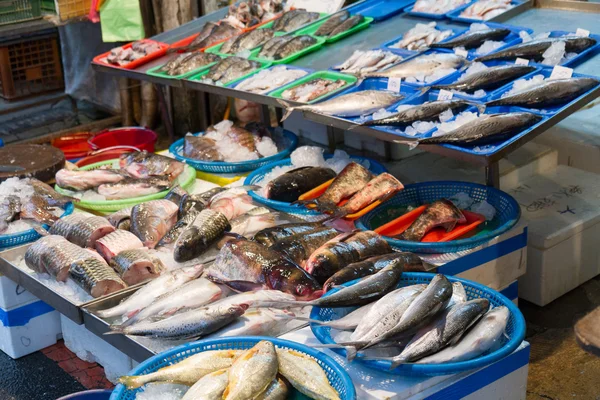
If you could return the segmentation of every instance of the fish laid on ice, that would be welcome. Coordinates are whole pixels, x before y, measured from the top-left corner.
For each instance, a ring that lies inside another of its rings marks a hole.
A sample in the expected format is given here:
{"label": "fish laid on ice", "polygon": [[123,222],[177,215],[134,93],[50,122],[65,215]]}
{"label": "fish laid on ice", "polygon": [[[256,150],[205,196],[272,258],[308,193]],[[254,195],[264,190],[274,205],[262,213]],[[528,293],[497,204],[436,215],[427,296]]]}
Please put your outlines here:
{"label": "fish laid on ice", "polygon": [[382,70],[382,69],[403,60],[402,57],[391,52],[380,50],[367,50],[369,51],[356,50],[345,62],[332,68],[342,72],[357,75],[361,75],[369,72]]}
{"label": "fish laid on ice", "polygon": [[428,232],[437,227],[444,227],[448,233],[454,229],[457,224],[465,223],[466,219],[462,212],[450,200],[442,199],[429,204],[425,210],[399,237],[400,240],[415,241],[420,241]]}
{"label": "fish laid on ice", "polygon": [[320,227],[311,231],[300,233],[280,240],[268,249],[278,252],[297,265],[303,266],[312,254],[320,247],[330,240],[334,239],[339,233],[336,229],[328,227]]}
{"label": "fish laid on ice", "polygon": [[193,384],[181,400],[222,400],[223,393],[228,385],[229,380],[228,373],[228,369],[223,369],[206,375]]}
{"label": "fish laid on ice", "polygon": [[140,248],[124,250],[120,252],[110,260],[110,264],[123,280],[129,285],[134,285],[148,280],[157,278],[165,271],[165,267],[158,258],[148,253],[148,251]]}
{"label": "fish laid on ice", "polygon": [[115,231],[115,229],[106,218],[98,216],[92,216],[77,222],[71,227],[66,238],[71,242],[81,247],[87,247],[94,248],[97,240]]}
{"label": "fish laid on ice", "polygon": [[417,0],[412,8],[412,12],[419,12],[435,14],[444,14],[459,7],[464,4],[468,3],[468,0],[449,0],[445,1],[427,0]]}
{"label": "fish laid on ice", "polygon": [[173,254],[175,261],[180,262],[188,261],[199,256],[208,249],[210,245],[216,242],[227,231],[231,228],[227,217],[219,211],[214,211],[210,208],[202,211],[197,215],[192,223],[187,226],[176,241]]}
{"label": "fish laid on ice", "polygon": [[27,250],[24,257],[25,264],[31,269],[39,273],[46,273],[47,271],[42,261],[43,255],[51,251],[53,248],[69,242],[62,236],[51,234],[52,235],[45,236],[39,239],[30,246]]}
{"label": "fish laid on ice", "polygon": [[258,232],[253,236],[252,240],[267,247],[271,246],[283,239],[297,234],[309,232],[314,230],[323,226],[323,223],[319,222],[300,222],[296,223],[288,223],[269,228],[264,229]]}
{"label": "fish laid on ice", "polygon": [[97,187],[97,191],[99,194],[105,196],[107,200],[113,200],[126,199],[159,193],[170,188],[171,183],[169,179],[165,177],[155,176],[141,179],[133,178],[128,178],[116,183],[103,184]]}
{"label": "fish laid on ice", "polygon": [[251,310],[247,310],[244,315],[231,324],[216,332],[204,338],[209,339],[225,337],[244,336],[266,336],[275,337],[281,334],[287,325],[296,315],[287,310],[263,308],[262,307]]}
{"label": "fish laid on ice", "polygon": [[536,70],[534,66],[520,65],[500,65],[490,67],[483,70],[463,77],[453,83],[449,84],[433,85],[431,89],[438,89],[453,90],[472,93],[478,90],[491,90],[499,88],[512,81]]}
{"label": "fish laid on ice", "polygon": [[340,79],[336,80],[317,78],[285,90],[280,94],[282,99],[306,103],[310,102],[326,94],[334,91],[346,85],[346,81]]}
{"label": "fish laid on ice", "polygon": [[56,236],[49,236],[41,239],[29,248],[25,255],[25,263],[32,269],[39,272],[47,272],[58,281],[65,282],[69,274],[69,267],[76,261],[89,259],[94,257],[88,251],[74,244]]}
{"label": "fish laid on ice", "polygon": [[320,26],[314,33],[315,36],[328,36],[333,30],[350,17],[350,13],[346,10],[341,11],[336,13],[332,15],[323,23]]}
{"label": "fish laid on ice", "polygon": [[119,164],[121,168],[131,176],[137,178],[148,178],[153,176],[157,177],[167,176],[171,181],[178,177],[184,170],[186,165],[172,158],[144,151],[136,152],[124,154],[120,157]]}
{"label": "fish laid on ice", "polygon": [[200,136],[190,135],[185,135],[184,144],[183,156],[197,160],[214,161],[223,161],[223,157],[216,147],[216,141],[213,139]]}
{"label": "fish laid on ice", "polygon": [[[309,323],[328,327],[333,329],[344,330],[355,330],[357,327],[368,313],[371,308],[377,303],[373,302],[366,305],[360,307],[341,318],[328,321],[314,320],[310,319],[306,319]],[[300,320],[306,320],[303,318],[297,318]]]}
{"label": "fish laid on ice", "polygon": [[171,201],[162,199],[163,200],[154,200],[139,204],[133,207],[131,215],[131,232],[139,238],[146,247],[153,249],[160,240],[172,227],[177,222],[178,210],[178,206]]}
{"label": "fish laid on ice", "polygon": [[55,177],[57,185],[62,188],[73,190],[85,190],[92,189],[102,184],[109,183],[114,183],[122,181],[126,177],[118,171],[102,169],[90,170],[73,170],[62,169],[57,172]]}
{"label": "fish laid on ice", "polygon": [[229,383],[223,395],[223,400],[243,400],[254,399],[264,392],[276,377],[278,370],[278,357],[274,345],[268,341],[261,341],[252,348],[246,351],[235,360],[229,371]]}
{"label": "fish laid on ice", "polygon": [[475,19],[488,20],[505,12],[511,8],[514,7],[511,0],[480,0],[469,6],[461,12],[460,17]]}
{"label": "fish laid on ice", "polygon": [[88,218],[88,216],[84,214],[77,213],[73,213],[58,220],[50,227],[49,232],[52,235],[59,235],[65,238],[67,238],[72,228],[78,223]]}
{"label": "fish laid on ice", "polygon": [[59,217],[53,214],[54,207],[50,205],[44,197],[34,194],[26,203],[21,204],[20,213],[20,219],[30,219],[38,222],[42,224],[47,224],[51,225],[59,219]]}
{"label": "fish laid on ice", "polygon": [[80,259],[72,263],[69,268],[69,277],[73,279],[76,283],[89,293],[95,298],[97,298],[112,293],[127,287],[127,285],[104,260],[100,260],[92,256],[86,259]]}
{"label": "fish laid on ice", "polygon": [[400,48],[415,51],[419,51],[424,50],[430,47],[434,47],[433,44],[443,41],[454,34],[453,30],[449,29],[443,30],[439,30],[436,28],[437,22],[431,22],[427,24],[418,23],[412,28],[404,34],[401,40],[391,45],[392,48]]}
{"label": "fish laid on ice", "polygon": [[291,170],[274,179],[267,184],[266,191],[266,197],[273,200],[287,202],[292,202],[297,200],[299,196],[320,185],[334,178],[336,174],[332,169],[328,168],[307,166]]}
{"label": "fish laid on ice", "polygon": [[512,32],[508,29],[502,28],[491,28],[489,29],[470,31],[470,30],[461,35],[443,43],[436,43],[429,46],[432,48],[442,48],[451,49],[459,47],[463,47],[466,49],[474,49],[479,47],[487,41],[501,41]]}
{"label": "fish laid on ice", "polygon": [[109,263],[116,255],[128,250],[139,249],[145,246],[144,245],[137,236],[128,231],[120,229],[118,229],[113,232],[97,240],[95,244],[96,249],[104,258]]}
{"label": "fish laid on ice", "polygon": [[333,211],[336,217],[341,217],[358,212],[375,201],[378,200],[383,202],[404,188],[403,184],[397,179],[389,173],[382,173],[371,180],[360,190],[356,193],[342,206]]}
{"label": "fish laid on ice", "polygon": [[259,290],[250,292],[240,293],[220,299],[213,304],[226,307],[233,305],[238,305],[243,304],[248,305],[249,309],[257,307],[265,307],[276,308],[285,307],[287,306],[281,302],[292,301],[296,298],[291,294],[276,290]]}
{"label": "fish laid on ice", "polygon": [[59,193],[55,191],[52,187],[45,183],[34,178],[28,178],[27,183],[33,188],[35,196],[43,197],[44,202],[50,206],[57,206],[63,208],[70,202],[77,202],[78,200],[72,197],[66,196]]}
{"label": "fish laid on ice", "polygon": [[0,228],[2,232],[8,230],[8,223],[14,221],[19,215],[21,211],[21,201],[19,197],[14,195],[9,195],[4,198],[0,204]]}
{"label": "fish laid on ice", "polygon": [[360,75],[365,78],[375,77],[394,78],[403,78],[432,75],[436,69],[458,69],[465,65],[468,61],[462,57],[452,53],[435,53],[418,56],[405,62],[400,63],[381,71],[368,72]]}
{"label": "fish laid on ice", "polygon": [[596,40],[590,37],[568,36],[563,37],[539,39],[517,44],[508,48],[484,56],[478,57],[475,61],[501,60],[519,58],[532,59],[538,61],[542,61],[544,52],[554,43],[561,42],[565,42],[565,51],[568,53],[579,53],[596,44]]}

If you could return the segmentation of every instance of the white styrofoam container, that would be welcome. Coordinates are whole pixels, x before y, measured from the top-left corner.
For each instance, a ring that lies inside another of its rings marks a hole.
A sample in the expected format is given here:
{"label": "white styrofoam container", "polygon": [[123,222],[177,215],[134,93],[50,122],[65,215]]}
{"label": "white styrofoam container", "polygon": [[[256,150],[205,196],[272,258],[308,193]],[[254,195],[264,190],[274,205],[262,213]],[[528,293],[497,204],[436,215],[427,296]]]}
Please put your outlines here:
{"label": "white styrofoam container", "polygon": [[[27,321],[23,324],[12,321],[6,322],[4,318],[0,325],[0,349],[12,358],[16,359],[35,352],[47,347],[55,344],[61,335],[60,314],[36,299],[34,299],[26,304],[0,311],[4,316],[9,313],[18,317],[22,317],[27,314],[29,316]],[[9,321],[13,318],[9,317]]]}
{"label": "white styrofoam container", "polygon": [[39,299],[27,291],[21,286],[14,283],[10,278],[0,275],[0,308],[7,310]]}
{"label": "white styrofoam container", "polygon": [[600,247],[598,241],[600,230],[600,175],[565,166],[559,165],[554,171],[534,176],[523,181],[519,185],[507,190],[521,204],[522,218],[527,222],[529,229],[527,273],[519,281],[519,297],[541,306],[545,305],[592,278],[600,273]]}

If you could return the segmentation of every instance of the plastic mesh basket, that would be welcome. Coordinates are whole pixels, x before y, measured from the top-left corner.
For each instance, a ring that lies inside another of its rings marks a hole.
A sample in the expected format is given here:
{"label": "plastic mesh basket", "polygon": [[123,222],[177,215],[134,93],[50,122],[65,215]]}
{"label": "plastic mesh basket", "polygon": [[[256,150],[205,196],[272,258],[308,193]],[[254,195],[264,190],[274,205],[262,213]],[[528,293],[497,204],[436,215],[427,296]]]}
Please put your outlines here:
{"label": "plastic mesh basket", "polygon": [[485,230],[472,237],[445,242],[414,242],[390,238],[384,238],[395,250],[425,253],[441,253],[456,252],[473,248],[486,243],[492,239],[511,229],[518,221],[520,217],[520,207],[514,198],[505,192],[494,188],[474,183],[455,181],[433,181],[408,185],[391,199],[386,202],[384,206],[377,208],[356,221],[356,228],[363,230],[372,230],[378,227],[374,225],[373,219],[380,219],[381,214],[391,207],[420,206],[444,198],[448,198],[461,192],[467,193],[476,203],[485,200],[497,210],[493,220],[488,223],[493,229]]}
{"label": "plastic mesh basket", "polygon": [[[461,282],[465,289],[469,300],[477,298],[485,298],[489,300],[491,307],[506,306],[509,310],[510,314],[505,333],[508,337],[502,347],[494,351],[485,353],[471,360],[440,364],[404,364],[390,371],[391,361],[370,361],[362,360],[360,353],[354,361],[371,368],[399,375],[420,376],[420,375],[433,376],[454,374],[460,372],[484,367],[505,357],[518,348],[525,336],[526,327],[524,318],[517,306],[510,300],[503,295],[488,287],[468,280],[447,276],[450,282]],[[428,284],[436,274],[430,273],[404,273],[397,287],[402,287],[417,284]],[[315,320],[328,321],[336,318],[337,314],[334,309],[313,307],[310,318]],[[325,344],[335,343],[331,335],[331,328],[311,324],[312,331],[318,340]],[[332,348],[333,351],[345,357],[346,353],[345,349]],[[356,280],[340,286],[344,287],[353,285],[360,280]],[[324,297],[329,295],[340,289],[335,289],[326,293]]]}
{"label": "plastic mesh basket", "polygon": [[[108,213],[117,211],[123,208],[135,206],[135,205],[140,203],[164,198],[168,194],[168,190],[167,190],[154,194],[119,200],[93,201],[79,201],[76,205],[80,208]],[[189,188],[194,183],[196,176],[195,170],[191,167],[186,165],[184,170],[178,178],[178,182],[181,187],[185,189]],[[105,165],[113,164],[119,160],[117,159],[94,163],[80,168],[80,170],[93,170]],[[57,185],[54,186],[55,190],[61,194],[70,195],[71,192],[61,188]]]}
{"label": "plastic mesh basket", "polygon": [[[351,400],[356,399],[356,393],[351,379],[335,360],[320,351],[312,349],[304,345],[286,340],[267,337],[243,337],[225,338],[200,341],[182,345],[157,355],[143,362],[130,372],[130,375],[147,374],[180,361],[190,356],[201,352],[213,350],[245,350],[251,348],[263,339],[271,342],[278,348],[295,350],[311,357],[322,367],[332,385],[338,392],[341,400]],[[110,400],[135,400],[136,394],[142,389],[132,390],[127,390],[123,385],[119,384],[112,393]],[[306,399],[306,397],[296,392],[289,398],[300,399]]]}
{"label": "plastic mesh basket", "polygon": [[[237,162],[216,162],[195,160],[184,156],[183,153],[185,138],[179,139],[171,145],[169,151],[179,161],[185,162],[193,167],[197,170],[213,173],[240,173],[255,170],[272,162],[283,159],[289,156],[296,147],[298,142],[297,136],[288,130],[278,130],[273,130],[273,138],[278,148],[284,149],[276,154],[271,156],[253,160]],[[199,133],[195,136],[200,136],[204,133]]]}
{"label": "plastic mesh basket", "polygon": [[[42,236],[33,229],[31,229],[18,233],[10,234],[6,234],[0,235],[0,249],[4,249],[10,247],[21,245],[32,242],[40,238]],[[61,216],[61,218],[71,214],[74,209],[73,203],[68,203],[65,208],[64,212]],[[44,229],[49,229],[49,225],[43,225]]]}
{"label": "plastic mesh basket", "polygon": [[[264,198],[263,196],[253,191],[247,192],[255,201],[277,210],[295,214],[314,215],[322,215],[318,212],[299,205],[292,205],[287,202],[277,201]],[[245,185],[253,185],[259,183],[273,168],[280,166],[287,166],[291,165],[291,159],[290,158],[280,161],[271,163],[260,168],[255,171],[248,176],[245,181]],[[349,158],[365,166],[368,161],[369,165],[368,168],[375,176],[387,171],[383,165],[371,159],[358,156],[352,156]],[[331,155],[325,155],[324,158],[328,159],[334,156]]]}

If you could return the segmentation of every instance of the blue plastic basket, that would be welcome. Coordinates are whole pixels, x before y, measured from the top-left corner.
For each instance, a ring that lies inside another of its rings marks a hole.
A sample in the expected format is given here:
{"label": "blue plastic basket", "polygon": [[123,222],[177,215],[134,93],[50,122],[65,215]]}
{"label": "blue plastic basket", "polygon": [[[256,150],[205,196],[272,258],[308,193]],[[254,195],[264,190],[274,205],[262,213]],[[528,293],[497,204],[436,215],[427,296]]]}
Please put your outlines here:
{"label": "blue plastic basket", "polygon": [[[383,49],[402,55],[412,55],[420,53],[421,51],[402,49],[400,48],[390,47],[394,44],[402,40],[405,34],[399,36],[384,43],[382,46]],[[453,39],[465,31],[463,28],[445,25],[446,24],[437,23],[435,28],[440,31],[451,30],[453,31],[453,34],[439,43],[443,43]]]}
{"label": "blue plastic basket", "polygon": [[353,4],[346,9],[352,14],[360,14],[364,16],[373,18],[376,22],[384,20],[398,14],[402,13],[404,8],[416,1],[414,0],[366,0]]}
{"label": "blue plastic basket", "polygon": [[[298,142],[297,136],[293,133],[287,130],[283,130],[273,129],[273,139],[278,148],[284,149],[275,155],[254,160],[235,162],[216,162],[196,160],[183,156],[183,151],[185,138],[179,139],[170,146],[169,151],[178,160],[186,163],[197,170],[212,173],[240,173],[255,170],[272,162],[288,157],[296,147]],[[201,136],[203,132],[196,134],[196,136]]]}
{"label": "blue plastic basket", "polygon": [[[0,249],[4,249],[10,247],[21,245],[35,241],[42,236],[33,229],[30,229],[19,233],[0,235]],[[69,215],[73,212],[74,208],[73,203],[67,203],[66,207],[63,214],[62,213],[61,218]],[[49,229],[49,225],[42,225],[45,230]]]}
{"label": "blue plastic basket", "polygon": [[[139,365],[131,371],[130,375],[148,374],[166,366],[171,365],[197,353],[214,350],[246,350],[251,348],[259,342],[265,340],[272,342],[278,348],[295,350],[311,357],[322,367],[328,378],[332,387],[337,390],[342,400],[353,400],[357,398],[354,386],[346,371],[342,369],[334,359],[320,351],[312,349],[305,345],[286,340],[267,337],[243,337],[226,338],[198,341],[179,346],[150,358]],[[134,400],[136,395],[142,389],[128,390],[123,385],[119,384],[112,393],[110,400]],[[297,392],[293,398],[306,399],[306,397]]]}
{"label": "blue plastic basket", "polygon": [[490,224],[495,229],[485,230],[472,237],[445,242],[414,242],[385,237],[386,241],[395,249],[401,251],[410,251],[420,253],[443,253],[456,252],[473,248],[483,244],[509,230],[518,222],[521,213],[520,206],[512,196],[498,189],[475,183],[456,181],[433,181],[406,185],[404,189],[386,202],[383,206],[379,207],[363,216],[355,223],[357,228],[363,230],[372,230],[376,228],[372,222],[374,218],[385,212],[385,208],[392,207],[420,206],[444,198],[448,198],[460,192],[465,192],[476,202],[485,200],[496,209],[496,214]]}
{"label": "blue plastic basket", "polygon": [[[320,215],[320,213],[316,211],[300,205],[292,205],[291,203],[267,199],[253,191],[249,191],[248,194],[257,202],[277,210],[294,214],[311,215]],[[262,167],[248,175],[244,183],[246,185],[253,185],[261,181],[267,173],[277,166],[287,166],[291,165],[291,160],[290,158],[276,162],[274,162]],[[349,156],[354,161],[363,164],[367,161],[369,162],[369,169],[374,175],[378,175],[387,171],[383,165],[371,159],[358,156]],[[325,159],[329,159],[333,156],[329,154],[324,156]]]}
{"label": "blue plastic basket", "polygon": [[[524,318],[517,306],[510,300],[503,295],[488,287],[468,280],[447,276],[450,282],[461,282],[465,289],[469,300],[477,298],[488,298],[492,307],[504,306],[508,308],[510,313],[509,319],[506,329],[506,333],[509,339],[498,349],[484,354],[471,360],[441,364],[417,364],[413,363],[401,365],[390,371],[391,361],[364,361],[360,353],[354,361],[367,367],[399,375],[418,376],[433,376],[454,374],[464,371],[481,368],[500,360],[515,351],[524,339],[526,327]],[[436,274],[430,273],[404,273],[398,285],[400,287],[418,284],[428,284]],[[315,320],[326,321],[342,317],[336,309],[313,307],[310,318]],[[311,323],[311,330],[318,340],[326,345],[335,343],[331,335],[331,328]],[[359,279],[327,292],[323,297],[330,295],[343,287],[350,286],[358,282]],[[346,357],[345,349],[332,348],[332,351]],[[345,309],[349,312],[353,310],[350,308]]]}

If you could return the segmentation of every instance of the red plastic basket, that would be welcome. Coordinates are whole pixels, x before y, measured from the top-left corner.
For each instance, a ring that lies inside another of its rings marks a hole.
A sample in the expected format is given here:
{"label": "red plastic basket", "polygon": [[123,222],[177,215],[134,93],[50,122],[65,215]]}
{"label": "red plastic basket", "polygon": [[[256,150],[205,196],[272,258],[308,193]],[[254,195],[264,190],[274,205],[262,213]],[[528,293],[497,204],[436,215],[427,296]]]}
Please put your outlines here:
{"label": "red plastic basket", "polygon": [[104,149],[117,146],[130,146],[150,152],[154,152],[157,138],[157,134],[153,131],[149,129],[141,127],[124,127],[120,128],[116,128],[103,131],[88,140],[89,145],[92,150]]}
{"label": "red plastic basket", "polygon": [[92,150],[87,141],[94,135],[89,132],[80,132],[74,134],[68,135],[52,140],[51,145],[61,150],[65,154],[65,158],[69,160],[76,159],[87,156]]}
{"label": "red plastic basket", "polygon": [[[110,54],[110,51],[96,56],[93,60],[94,63],[115,68],[130,69],[134,69],[166,54],[169,45],[165,43],[148,40],[144,40],[147,41],[154,42],[159,45],[160,49],[143,57],[131,62],[127,64],[118,66],[107,62],[106,59]],[[129,43],[129,44],[122,46],[123,49],[131,48],[133,43]]]}
{"label": "red plastic basket", "polygon": [[103,161],[112,160],[118,158],[123,154],[139,150],[137,148],[129,146],[124,146],[122,147],[117,147],[99,150],[100,151],[95,152],[90,155],[79,160],[74,164],[81,167],[97,163]]}

